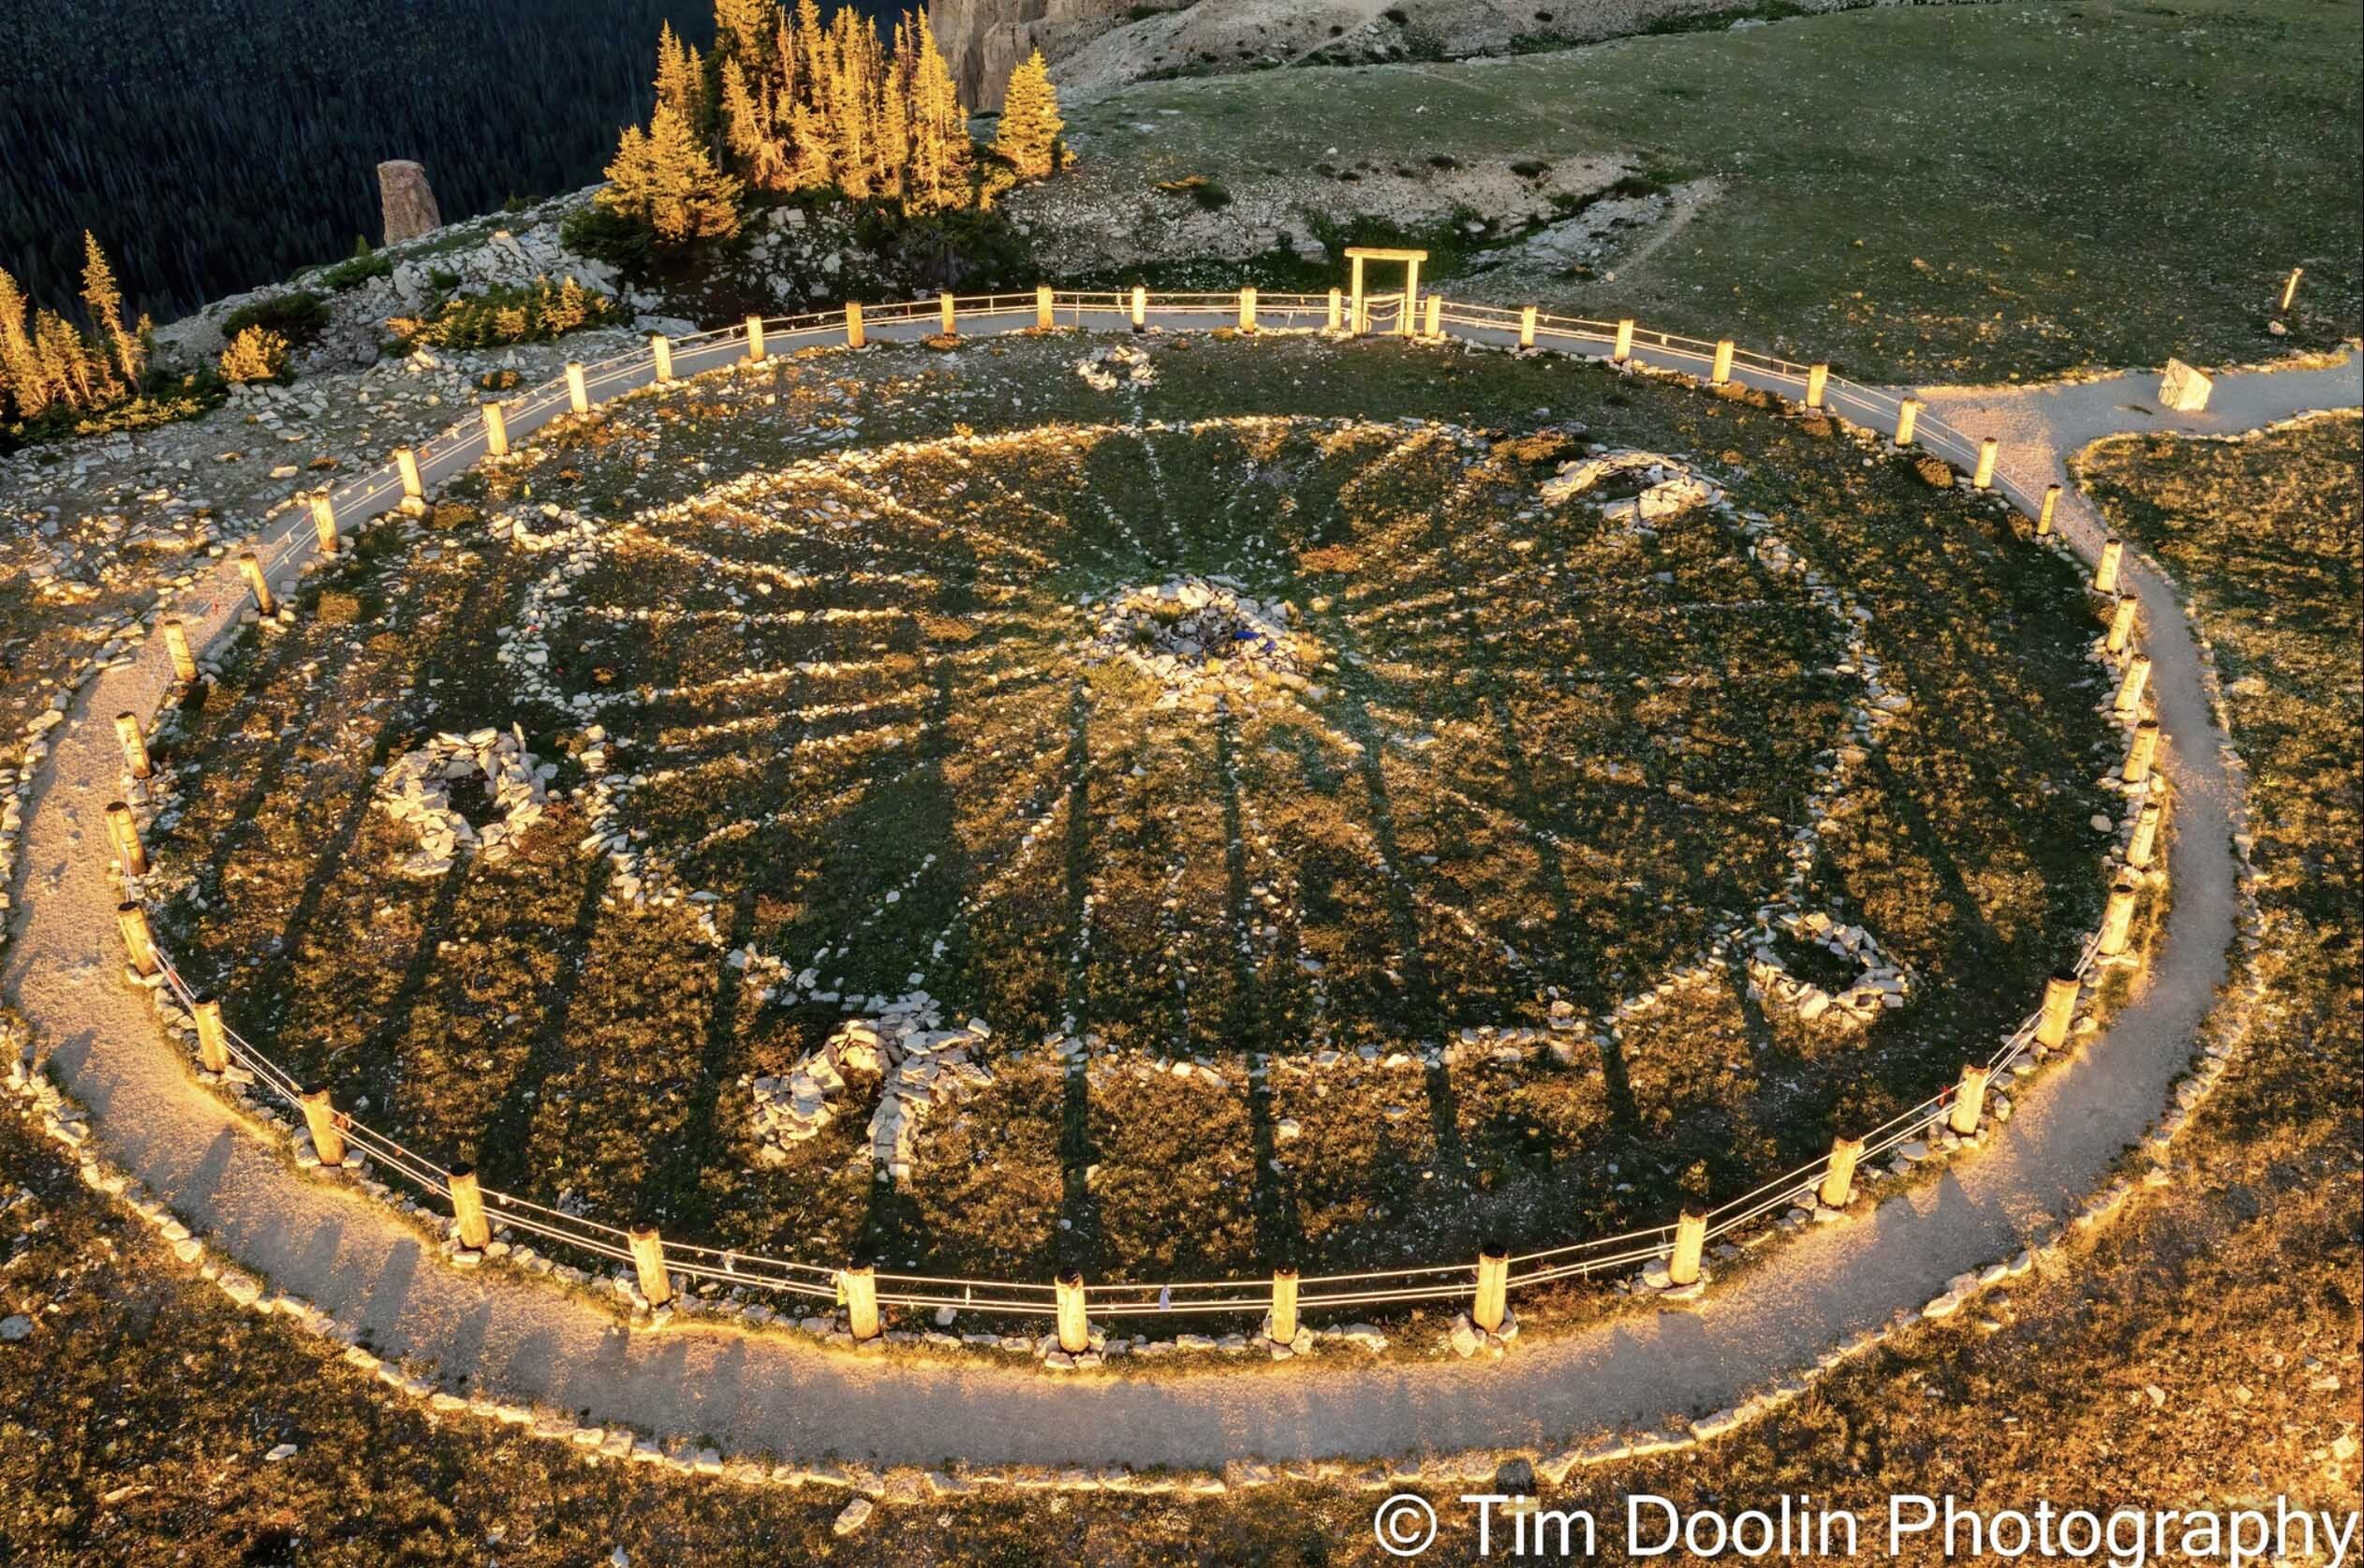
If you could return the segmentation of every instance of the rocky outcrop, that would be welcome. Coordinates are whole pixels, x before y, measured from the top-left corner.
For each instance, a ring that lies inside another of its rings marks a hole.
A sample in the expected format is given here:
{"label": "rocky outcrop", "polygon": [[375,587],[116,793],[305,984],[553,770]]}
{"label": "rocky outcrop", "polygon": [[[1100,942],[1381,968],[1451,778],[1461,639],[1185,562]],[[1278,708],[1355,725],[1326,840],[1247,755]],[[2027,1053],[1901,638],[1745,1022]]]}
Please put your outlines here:
{"label": "rocky outcrop", "polygon": [[384,244],[395,244],[427,233],[442,226],[441,214],[422,165],[412,160],[389,160],[378,163],[377,173],[380,189]]}
{"label": "rocky outcrop", "polygon": [[1010,72],[1038,48],[1053,64],[1119,24],[1137,7],[1127,0],[933,0],[928,8],[929,22],[958,82],[963,101],[977,112],[998,112]]}

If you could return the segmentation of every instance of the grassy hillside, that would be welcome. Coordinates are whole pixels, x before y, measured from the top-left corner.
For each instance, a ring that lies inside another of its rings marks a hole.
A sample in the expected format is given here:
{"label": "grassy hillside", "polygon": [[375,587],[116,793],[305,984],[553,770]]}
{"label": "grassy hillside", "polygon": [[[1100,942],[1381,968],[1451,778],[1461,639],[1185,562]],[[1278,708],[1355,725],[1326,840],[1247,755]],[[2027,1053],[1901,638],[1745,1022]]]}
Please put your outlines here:
{"label": "grassy hillside", "polygon": [[[1856,375],[1922,380],[1994,379],[2084,366],[2245,361],[2356,333],[2360,315],[2357,205],[2364,12],[2318,0],[2187,0],[2141,5],[2080,3],[1887,7],[1750,29],[1631,38],[1588,49],[1500,61],[1276,72],[1144,85],[1076,112],[1072,134],[1088,161],[1083,179],[1121,190],[1199,173],[1229,187],[1277,178],[1310,182],[1402,167],[1453,180],[1452,164],[1537,163],[1623,153],[1654,183],[1715,178],[1721,193],[1647,260],[1609,280],[1563,277],[1540,303],[1839,358]],[[2297,264],[2309,272],[2287,337],[2267,332],[2283,276]],[[1455,234],[1456,251],[1515,237]]]}

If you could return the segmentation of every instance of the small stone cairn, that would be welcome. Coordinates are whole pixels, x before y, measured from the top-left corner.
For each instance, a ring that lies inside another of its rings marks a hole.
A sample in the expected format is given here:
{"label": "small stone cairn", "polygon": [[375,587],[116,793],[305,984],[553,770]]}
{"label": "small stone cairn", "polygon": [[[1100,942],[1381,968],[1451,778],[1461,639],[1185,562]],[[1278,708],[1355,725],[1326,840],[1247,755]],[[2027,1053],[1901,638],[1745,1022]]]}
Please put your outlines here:
{"label": "small stone cairn", "polygon": [[1320,660],[1309,640],[1292,629],[1296,609],[1281,599],[1257,600],[1233,578],[1190,576],[1127,591],[1099,607],[1087,656],[1103,661],[1124,661],[1166,688],[1156,706],[1210,711],[1231,699],[1258,706],[1281,692],[1322,694],[1303,671]]}
{"label": "small stone cairn", "polygon": [[757,1130],[774,1164],[784,1159],[789,1146],[818,1135],[837,1116],[829,1100],[845,1092],[850,1078],[879,1078],[879,1097],[869,1126],[872,1153],[879,1166],[899,1179],[909,1176],[915,1141],[923,1120],[938,1106],[993,1083],[993,1074],[974,1057],[992,1031],[973,1018],[959,1028],[942,1029],[938,1003],[922,991],[893,1002],[879,1016],[850,1019],[787,1074],[753,1079]]}
{"label": "small stone cairn", "polygon": [[[446,732],[392,762],[377,783],[377,802],[390,816],[418,832],[421,848],[404,859],[398,868],[406,876],[423,879],[439,877],[451,870],[462,847],[475,847],[490,864],[506,859],[512,846],[539,821],[546,806],[545,781],[555,773],[554,764],[538,766],[517,729],[507,732],[487,728],[464,735]],[[451,803],[451,783],[480,774],[485,780],[500,820],[487,824],[480,833]]]}

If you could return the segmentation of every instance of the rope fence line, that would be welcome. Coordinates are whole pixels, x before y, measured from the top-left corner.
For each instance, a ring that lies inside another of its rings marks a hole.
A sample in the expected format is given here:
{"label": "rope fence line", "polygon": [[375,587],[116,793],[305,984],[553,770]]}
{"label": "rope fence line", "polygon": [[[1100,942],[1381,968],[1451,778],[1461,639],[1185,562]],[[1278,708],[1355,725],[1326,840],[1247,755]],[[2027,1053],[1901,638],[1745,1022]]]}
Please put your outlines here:
{"label": "rope fence line", "polygon": [[[1059,1347],[1072,1354],[1088,1347],[1087,1318],[1269,1312],[1271,1337],[1287,1343],[1301,1310],[1472,1300],[1471,1320],[1489,1333],[1500,1327],[1506,1292],[1663,1261],[1670,1287],[1697,1284],[1703,1246],[1793,1208],[1846,1207],[1854,1195],[1854,1171],[1941,1125],[1966,1138],[1982,1128],[1988,1082],[2063,1044],[2069,1019],[2099,963],[2123,950],[2133,895],[2119,881],[2102,928],[2046,988],[2045,998],[1985,1060],[1966,1063],[1960,1081],[1822,1157],[1710,1209],[1685,1207],[1677,1221],[1516,1254],[1489,1245],[1473,1264],[1428,1265],[1311,1276],[1087,1284],[1072,1274],[1048,1283],[844,1268],[660,1238],[652,1228],[625,1229],[480,1185],[467,1166],[447,1167],[328,1104],[326,1088],[310,1088],[220,1019],[218,1006],[195,993],[155,939],[140,904],[121,905],[123,938],[136,975],[155,978],[197,1026],[200,1054],[214,1073],[233,1066],[306,1120],[320,1164],[342,1164],[345,1144],[454,1212],[455,1241],[467,1245],[462,1200],[479,1206],[479,1222],[633,1267],[651,1309],[671,1303],[676,1276],[849,1307],[857,1339],[876,1335],[879,1306],[1056,1316]],[[376,516],[489,454],[568,412],[646,387],[770,357],[773,348],[860,347],[869,331],[1022,318],[1031,325],[1146,329],[1149,316],[1234,319],[1244,329],[1317,318],[1328,331],[1560,350],[1703,375],[1713,385],[1747,377],[1766,392],[1796,388],[1808,407],[1852,411],[1974,471],[1974,487],[1998,493],[2031,519],[2039,514],[2023,490],[1994,475],[1995,441],[1975,442],[1907,398],[1829,375],[1827,368],[1639,326],[1404,294],[1151,293],[1137,288],[1127,293],[1051,290],[900,302],[746,322],[621,351],[483,408],[481,427],[459,423],[316,501],[320,543],[332,545],[336,513]],[[250,553],[262,579],[276,580],[315,543],[297,514]]]}

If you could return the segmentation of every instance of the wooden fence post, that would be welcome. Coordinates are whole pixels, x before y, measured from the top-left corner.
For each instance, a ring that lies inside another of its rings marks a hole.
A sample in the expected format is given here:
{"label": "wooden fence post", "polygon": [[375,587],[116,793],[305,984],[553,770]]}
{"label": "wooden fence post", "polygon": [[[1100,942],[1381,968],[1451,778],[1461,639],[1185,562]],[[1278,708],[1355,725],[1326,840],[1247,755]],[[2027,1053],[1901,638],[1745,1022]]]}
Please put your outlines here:
{"label": "wooden fence post", "polygon": [[190,685],[199,679],[199,673],[192,647],[187,637],[185,624],[178,616],[167,617],[161,626],[175,681]]}
{"label": "wooden fence post", "polygon": [[153,762],[144,739],[140,723],[136,713],[126,711],[117,714],[113,722],[124,756],[126,773],[135,780],[146,780],[154,775]]}
{"label": "wooden fence post", "polygon": [[2281,297],[2280,309],[2285,313],[2291,308],[2295,301],[2295,296],[2304,271],[2303,267],[2295,267],[2289,274]]}
{"label": "wooden fence post", "polygon": [[1049,286],[1038,286],[1035,291],[1036,306],[1036,327],[1041,330],[1050,330],[1056,326],[1056,305],[1054,292]]}
{"label": "wooden fence post", "polygon": [[766,357],[763,319],[758,315],[750,315],[746,318],[745,329],[748,362],[761,362]]}
{"label": "wooden fence post", "polygon": [[949,291],[943,291],[938,296],[939,334],[946,337],[957,335],[957,309],[955,296]]}
{"label": "wooden fence post", "polygon": [[1423,335],[1430,341],[1441,340],[1442,335],[1441,308],[1443,302],[1441,294],[1431,293],[1424,301]]}
{"label": "wooden fence post", "polygon": [[1293,1342],[1298,1329],[1298,1274],[1294,1268],[1277,1268],[1273,1273],[1269,1339],[1275,1343],[1287,1345]]}
{"label": "wooden fence post", "polygon": [[570,362],[565,367],[565,377],[569,393],[570,411],[578,415],[586,414],[590,407],[584,365]]}
{"label": "wooden fence post", "polygon": [[663,334],[652,334],[648,340],[653,364],[653,377],[657,384],[670,383],[674,377],[670,339]]}
{"label": "wooden fence post", "polygon": [[244,551],[237,556],[237,566],[254,599],[258,614],[269,616],[275,613],[276,601],[258,557],[252,551]]}
{"label": "wooden fence post", "polygon": [[2034,529],[2036,538],[2049,537],[2053,530],[2057,505],[2063,489],[2058,482],[2046,486]]}
{"label": "wooden fence post", "polygon": [[661,1238],[654,1226],[634,1227],[628,1234],[628,1243],[641,1290],[651,1309],[662,1308],[672,1300],[673,1291],[665,1264]]}
{"label": "wooden fence post", "polygon": [[2140,870],[2149,866],[2155,852],[2156,842],[2164,816],[2164,806],[2156,800],[2146,802],[2137,814],[2135,825],[2125,852],[2126,865]]}
{"label": "wooden fence post", "polygon": [[323,1085],[316,1085],[302,1093],[301,1103],[315,1152],[321,1165],[337,1168],[345,1162],[345,1142],[331,1102],[330,1090]]}
{"label": "wooden fence post", "polygon": [[325,491],[312,496],[309,505],[315,527],[317,547],[322,557],[332,557],[337,555],[340,545],[339,524],[332,496]]}
{"label": "wooden fence post", "polygon": [[1972,488],[1983,491],[1992,487],[1999,452],[1999,438],[1990,436],[1982,438],[1972,479]]}
{"label": "wooden fence post", "polygon": [[1130,300],[1130,329],[1136,333],[1145,332],[1146,324],[1146,293],[1145,286],[1136,285],[1131,288]]}
{"label": "wooden fence post", "polygon": [[1956,1094],[1949,1112],[1948,1126],[1958,1137],[1970,1137],[1978,1132],[1984,1114],[1986,1095],[1990,1075],[1989,1068],[1972,1063],[1963,1066]]}
{"label": "wooden fence post", "polygon": [[407,446],[395,449],[392,455],[405,498],[416,500],[423,497],[423,482],[415,450]]}
{"label": "wooden fence post", "polygon": [[1923,406],[1920,400],[1907,397],[1899,401],[1894,444],[1898,449],[1906,449],[1913,445],[1917,426],[1917,417]]}
{"label": "wooden fence post", "polygon": [[1691,1286],[1699,1280],[1707,1229],[1707,1213],[1701,1209],[1687,1206],[1679,1214],[1668,1266],[1668,1278],[1671,1284],[1677,1287]]}
{"label": "wooden fence post", "polygon": [[1806,381],[1805,401],[1807,408],[1819,410],[1824,407],[1829,368],[1826,362],[1810,365]]}
{"label": "wooden fence post", "polygon": [[1482,1248],[1478,1262],[1476,1280],[1470,1315],[1474,1325],[1489,1334],[1499,1333],[1505,1317],[1509,1262],[1507,1250],[1500,1245],[1490,1243]]}
{"label": "wooden fence post", "polygon": [[2136,884],[2130,879],[2121,879],[2113,884],[2106,900],[2096,951],[2103,956],[2113,957],[2123,954],[2129,945],[2132,921],[2137,892]]}
{"label": "wooden fence post", "polygon": [[495,456],[506,455],[511,451],[506,422],[505,410],[497,399],[481,403],[481,415],[485,435],[487,454]]}
{"label": "wooden fence post", "polygon": [[1523,349],[1530,349],[1534,347],[1538,317],[1538,307],[1529,304],[1522,309],[1519,332],[1519,347]]}
{"label": "wooden fence post", "polygon": [[2123,553],[2123,542],[2113,536],[2105,539],[2097,562],[2091,586],[2094,592],[2105,595],[2115,595],[2118,591],[2118,582]]}
{"label": "wooden fence post", "polygon": [[1341,289],[1334,288],[1328,290],[1326,327],[1329,332],[1337,333],[1342,330],[1344,318],[1344,295]]}
{"label": "wooden fence post", "polygon": [[1712,385],[1721,386],[1731,380],[1736,345],[1733,339],[1719,340],[1716,346],[1709,380]]}
{"label": "wooden fence post", "polygon": [[105,819],[110,840],[119,865],[127,876],[143,876],[149,870],[149,864],[132,809],[127,803],[119,800],[109,803],[105,808]]}
{"label": "wooden fence post", "polygon": [[1633,318],[1622,318],[1617,323],[1611,359],[1615,363],[1624,363],[1631,358],[1635,324]]}
{"label": "wooden fence post", "polygon": [[490,1244],[491,1233],[483,1205],[479,1178],[470,1164],[462,1161],[451,1168],[448,1184],[453,1209],[456,1235],[463,1248],[480,1252]]}
{"label": "wooden fence post", "polygon": [[1056,1326],[1058,1348],[1071,1355],[1086,1352],[1090,1345],[1084,1281],[1080,1272],[1071,1270],[1059,1276],[1056,1283]]}
{"label": "wooden fence post", "polygon": [[2130,786],[2145,784],[2150,777],[2160,739],[2161,728],[2157,718],[2145,718],[2136,725],[2121,772],[2121,781]]}
{"label": "wooden fence post", "polygon": [[2130,641],[2135,619],[2138,602],[2133,595],[2121,595],[2114,608],[2110,626],[2105,640],[2105,651],[2115,654],[2124,651]]}
{"label": "wooden fence post", "polygon": [[851,1336],[858,1342],[864,1342],[877,1339],[881,1331],[874,1265],[851,1265],[841,1271],[840,1277],[845,1291]]}
{"label": "wooden fence post", "polygon": [[1835,1137],[1825,1176],[1817,1194],[1819,1202],[1825,1206],[1835,1209],[1846,1208],[1852,1202],[1854,1194],[1854,1178],[1864,1146],[1863,1140],[1842,1136]]}
{"label": "wooden fence post", "polygon": [[126,949],[128,963],[134,973],[143,978],[158,974],[160,966],[150,925],[143,906],[136,901],[124,901],[117,906],[119,934]]}
{"label": "wooden fence post", "polygon": [[859,303],[848,302],[844,308],[844,319],[847,347],[858,348],[865,346],[866,338],[863,306]]}
{"label": "wooden fence post", "polygon": [[1258,292],[1253,287],[1244,287],[1239,290],[1237,318],[1237,327],[1244,332],[1254,332],[1257,326]]}
{"label": "wooden fence post", "polygon": [[2114,711],[2120,717],[2131,716],[2137,710],[2152,662],[2148,656],[2137,654],[2130,660],[2113,703]]}
{"label": "wooden fence post", "polygon": [[197,1035],[199,1065],[205,1071],[218,1076],[227,1072],[230,1065],[220,1001],[209,994],[193,998],[191,1011]]}
{"label": "wooden fence post", "polygon": [[2076,973],[2064,970],[2056,972],[2046,982],[2035,1032],[2036,1043],[2048,1049],[2059,1050],[2065,1046],[2081,990],[2081,981]]}

